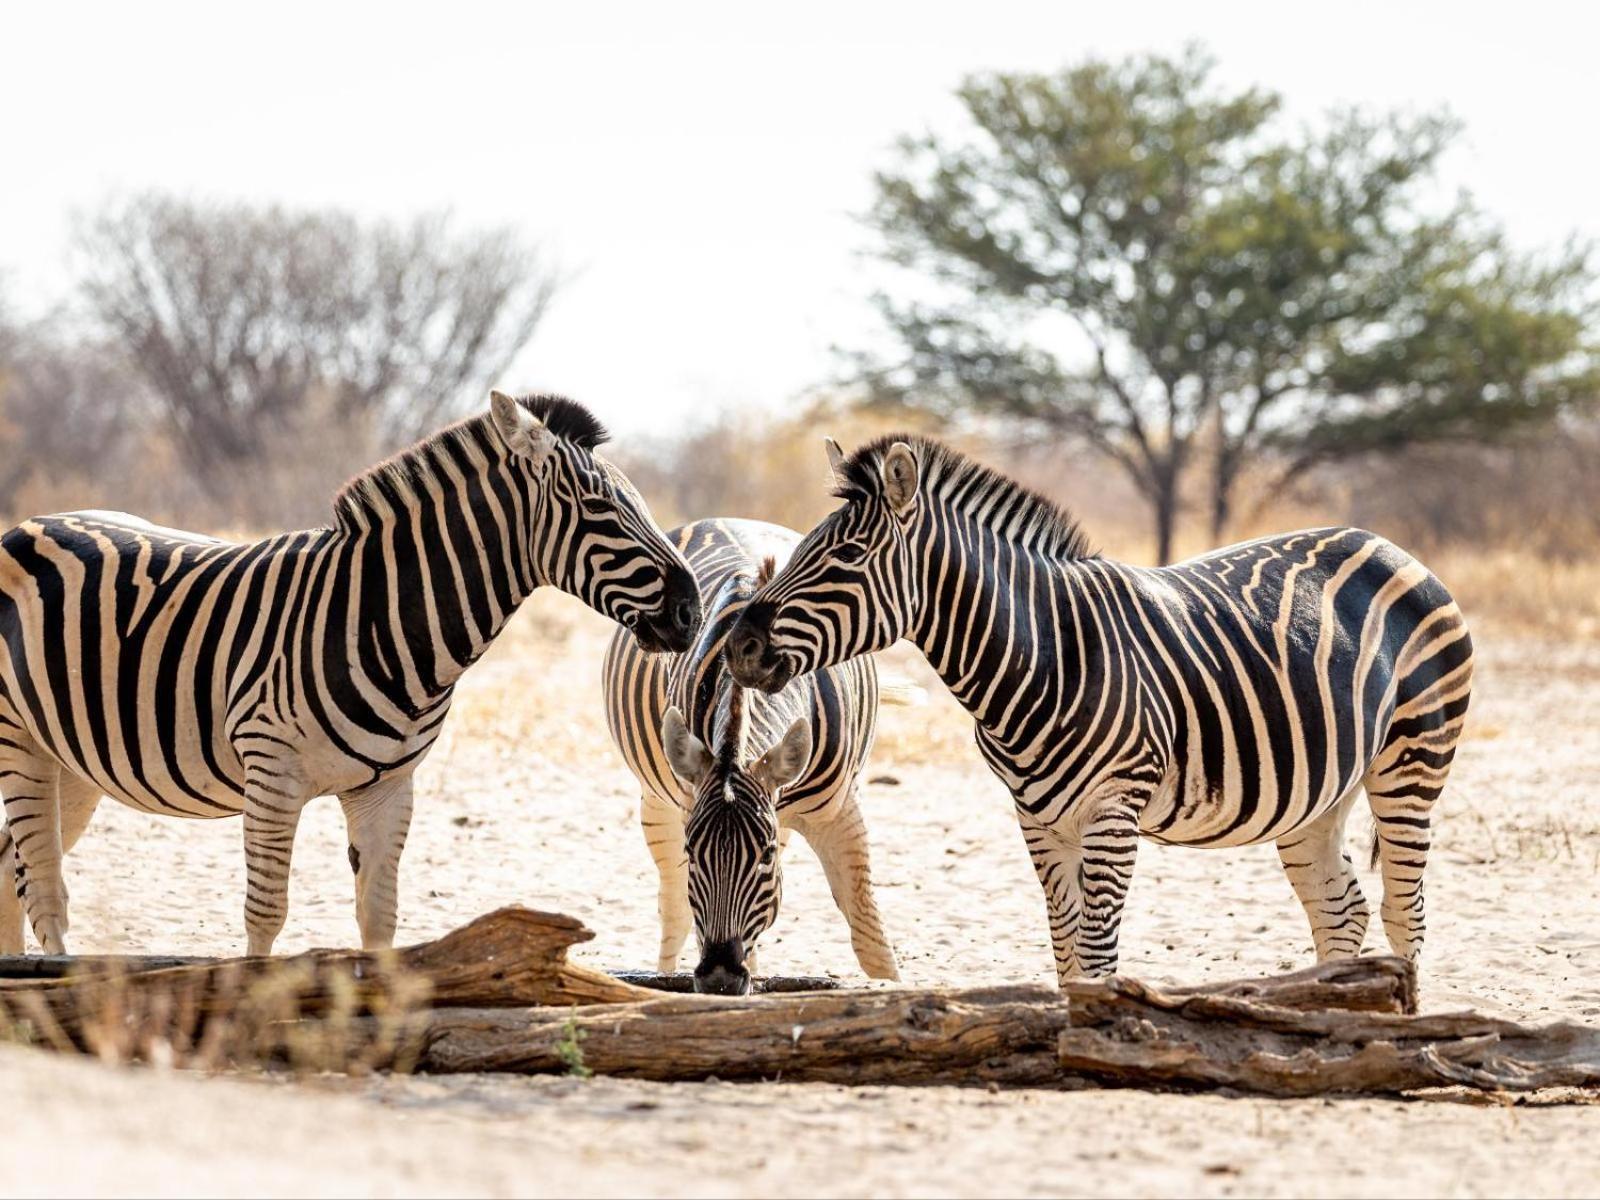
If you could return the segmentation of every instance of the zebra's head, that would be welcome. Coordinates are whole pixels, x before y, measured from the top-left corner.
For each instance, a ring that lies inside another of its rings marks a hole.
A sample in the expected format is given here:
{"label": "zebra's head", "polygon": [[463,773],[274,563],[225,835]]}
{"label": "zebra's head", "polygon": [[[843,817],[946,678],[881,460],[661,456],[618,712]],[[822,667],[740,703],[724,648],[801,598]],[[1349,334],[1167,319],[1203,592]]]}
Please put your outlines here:
{"label": "zebra's head", "polygon": [[559,587],[630,630],[644,650],[682,652],[688,648],[701,620],[698,584],[683,558],[654,522],[644,501],[624,474],[595,451],[607,436],[601,424],[582,406],[558,396],[534,396],[519,400],[497,391],[491,393],[491,421],[509,451],[509,464],[523,491],[534,582]]}
{"label": "zebra's head", "polygon": [[694,972],[696,992],[742,995],[750,990],[751,978],[746,961],[758,938],[774,923],[780,907],[782,890],[777,799],[782,790],[799,779],[811,760],[813,742],[809,721],[798,718],[775,744],[751,761],[744,755],[744,690],[735,685],[730,688],[727,719],[715,753],[691,732],[677,707],[669,708],[663,721],[662,739],[671,766],[693,796],[685,829],[689,897],[702,957]]}
{"label": "zebra's head", "polygon": [[830,438],[827,447],[842,505],[804,537],[781,572],[756,594],[729,636],[728,662],[740,684],[776,693],[795,677],[888,647],[907,633],[916,618],[919,595],[913,564],[913,534],[924,507],[918,485],[921,473],[917,450],[905,440],[888,440],[868,446],[847,459]]}

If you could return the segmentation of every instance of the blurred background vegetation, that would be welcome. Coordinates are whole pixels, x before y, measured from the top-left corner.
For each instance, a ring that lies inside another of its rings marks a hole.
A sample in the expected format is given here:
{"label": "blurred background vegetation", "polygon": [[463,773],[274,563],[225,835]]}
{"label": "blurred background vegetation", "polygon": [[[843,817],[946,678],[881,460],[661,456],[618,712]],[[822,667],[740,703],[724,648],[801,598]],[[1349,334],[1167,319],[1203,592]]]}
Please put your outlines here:
{"label": "blurred background vegetation", "polygon": [[[703,417],[671,436],[629,437],[612,448],[666,523],[711,514],[755,515],[804,529],[829,507],[821,436],[852,443],[895,427],[938,432],[1075,509],[1104,550],[1138,562],[1160,562],[1274,528],[1336,522],[1362,523],[1433,559],[1470,605],[1475,588],[1519,622],[1600,635],[1600,343],[1592,250],[1576,241],[1537,255],[1520,250],[1468,194],[1448,194],[1438,160],[1461,131],[1448,115],[1333,111],[1312,126],[1289,126],[1276,93],[1223,88],[1205,51],[1082,62],[1058,72],[972,75],[959,91],[966,132],[907,137],[885,157],[862,229],[888,283],[874,297],[884,329],[873,345],[839,347],[838,371],[782,413],[737,411]],[[332,490],[355,470],[481,404],[488,385],[538,386],[502,376],[561,296],[561,277],[513,228],[463,229],[442,213],[400,223],[146,192],[81,215],[72,247],[78,282],[52,313],[24,320],[0,298],[0,509],[9,519],[62,508],[114,507],[192,528],[249,530],[324,523]]]}

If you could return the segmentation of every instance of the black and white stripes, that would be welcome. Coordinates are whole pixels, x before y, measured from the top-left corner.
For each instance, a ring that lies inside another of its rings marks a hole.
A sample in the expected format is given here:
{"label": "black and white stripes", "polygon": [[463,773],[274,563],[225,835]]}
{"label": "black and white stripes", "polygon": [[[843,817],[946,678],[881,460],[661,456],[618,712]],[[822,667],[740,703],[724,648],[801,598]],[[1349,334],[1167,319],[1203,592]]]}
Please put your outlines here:
{"label": "black and white stripes", "polygon": [[0,951],[20,951],[22,908],[47,952],[63,951],[68,898],[60,864],[103,794],[157,814],[196,817],[244,816],[248,880],[246,918],[251,953],[267,953],[285,919],[290,856],[300,810],[314,796],[337,793],[345,808],[363,944],[387,945],[395,927],[396,872],[410,817],[412,771],[437,737],[457,681],[534,587],[559,586],[630,629],[646,649],[685,649],[699,622],[696,582],[624,476],[594,452],[605,433],[586,409],[558,397],[511,398],[496,392],[488,414],[461,422],[351,481],[335,501],[335,526],[240,545],[157,527],[117,513],[74,513],[26,521],[0,537],[0,777],[10,833],[0,841]]}
{"label": "black and white stripes", "polygon": [[1273,840],[1309,916],[1319,957],[1355,953],[1366,934],[1367,910],[1343,847],[1343,821],[1363,785],[1378,822],[1384,925],[1396,952],[1415,957],[1423,936],[1422,876],[1429,845],[1430,808],[1442,789],[1464,721],[1472,672],[1471,640],[1458,608],[1440,582],[1406,553],[1368,531],[1335,527],[1260,539],[1164,569],[1136,569],[1097,558],[1064,512],[1013,482],[928,438],[886,438],[834,463],[843,505],[805,538],[784,570],[752,601],[729,641],[734,676],[762,689],[909,637],[976,720],[979,749],[1010,791],[1046,898],[1060,976],[1115,970],[1119,920],[1140,835],[1183,845],[1224,847]]}

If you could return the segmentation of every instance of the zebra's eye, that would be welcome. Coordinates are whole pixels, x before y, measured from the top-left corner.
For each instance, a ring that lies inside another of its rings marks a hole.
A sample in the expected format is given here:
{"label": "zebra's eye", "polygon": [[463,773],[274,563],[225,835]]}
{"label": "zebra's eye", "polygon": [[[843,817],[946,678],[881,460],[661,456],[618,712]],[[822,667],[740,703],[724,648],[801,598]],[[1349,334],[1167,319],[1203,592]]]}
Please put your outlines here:
{"label": "zebra's eye", "polygon": [[866,555],[866,549],[858,543],[846,542],[838,545],[833,552],[833,557],[836,561],[848,564],[853,564],[861,561]]}
{"label": "zebra's eye", "polygon": [[768,845],[763,850],[760,857],[761,864],[765,867],[770,867],[775,860],[776,846]]}
{"label": "zebra's eye", "polygon": [[586,496],[579,502],[585,513],[594,516],[607,516],[614,512],[614,506],[610,500],[603,497],[593,496]]}

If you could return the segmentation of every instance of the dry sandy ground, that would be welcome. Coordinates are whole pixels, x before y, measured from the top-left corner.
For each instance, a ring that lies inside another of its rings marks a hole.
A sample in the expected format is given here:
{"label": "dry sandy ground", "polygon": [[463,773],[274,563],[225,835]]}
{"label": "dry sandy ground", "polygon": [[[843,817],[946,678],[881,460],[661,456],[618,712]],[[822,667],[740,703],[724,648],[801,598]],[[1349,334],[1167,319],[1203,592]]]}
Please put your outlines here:
{"label": "dry sandy ground", "polygon": [[[1600,1110],[1585,1105],[1343,1101],[1293,1103],[1132,1093],[845,1089],[816,1085],[650,1085],[598,1080],[480,1078],[269,1081],[116,1070],[13,1050],[0,1055],[14,1145],[52,1152],[9,1156],[0,1193],[663,1194],[1579,1194],[1600,1191]],[[564,598],[540,598],[464,683],[450,729],[423,771],[403,876],[402,942],[430,937],[500,904],[519,902],[578,914],[598,933],[580,955],[601,967],[653,966],[656,880],[639,832],[633,782],[607,743],[599,710],[598,663],[607,628]],[[1424,1005],[1467,1005],[1539,1019],[1600,1020],[1600,808],[1600,644],[1517,640],[1479,629],[1482,668],[1468,736],[1441,808],[1430,875]],[[966,720],[931,679],[928,707],[886,711],[867,798],[881,905],[908,983],[949,984],[1052,979],[1042,903],[1004,792],[977,760]],[[164,821],[105,804],[70,865],[75,950],[234,953],[242,948],[240,826]],[[1123,970],[1148,979],[1197,981],[1309,963],[1309,931],[1271,850],[1196,851],[1145,846],[1123,934]],[[291,916],[280,950],[350,942],[355,928],[337,804],[323,800],[308,811],[297,848]],[[788,855],[781,922],[763,941],[763,970],[860,976],[816,861],[798,840]],[[920,659],[895,651],[893,667],[921,673]],[[1366,823],[1351,823],[1364,859]]]}

